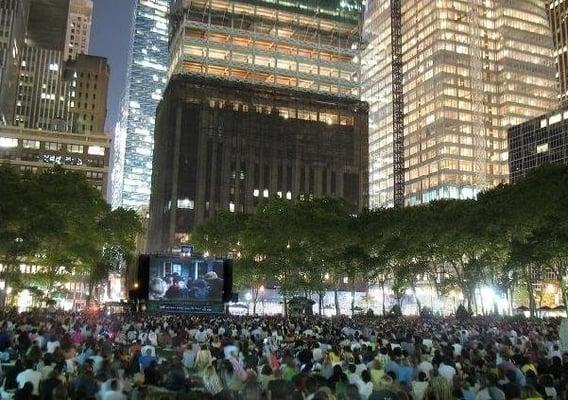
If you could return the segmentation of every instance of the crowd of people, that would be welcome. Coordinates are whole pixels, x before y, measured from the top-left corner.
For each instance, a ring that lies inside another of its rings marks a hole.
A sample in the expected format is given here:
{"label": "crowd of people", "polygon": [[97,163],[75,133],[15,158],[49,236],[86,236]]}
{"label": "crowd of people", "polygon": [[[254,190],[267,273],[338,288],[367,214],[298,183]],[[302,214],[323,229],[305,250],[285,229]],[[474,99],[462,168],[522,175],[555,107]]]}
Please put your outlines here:
{"label": "crowd of people", "polygon": [[5,313],[0,315],[0,353],[2,382],[1,399],[82,400],[202,399],[285,400],[514,400],[567,400],[568,353],[563,353],[558,344],[559,319],[476,317],[463,321],[452,318],[390,318],[363,316],[354,318],[282,317],[187,316],[175,315],[84,313]]}

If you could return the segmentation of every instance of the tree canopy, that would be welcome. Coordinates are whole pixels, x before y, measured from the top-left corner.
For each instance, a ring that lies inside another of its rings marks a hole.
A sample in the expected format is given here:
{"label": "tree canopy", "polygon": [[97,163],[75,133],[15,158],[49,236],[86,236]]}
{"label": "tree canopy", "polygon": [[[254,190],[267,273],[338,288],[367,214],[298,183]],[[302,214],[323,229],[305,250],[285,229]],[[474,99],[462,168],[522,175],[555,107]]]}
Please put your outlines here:
{"label": "tree canopy", "polygon": [[536,307],[534,289],[547,273],[555,276],[566,305],[568,293],[566,279],[568,264],[568,166],[543,166],[515,185],[502,185],[480,194],[476,200],[438,200],[421,206],[364,211],[359,216],[351,215],[342,199],[324,198],[295,201],[274,198],[260,204],[251,216],[223,212],[198,226],[191,236],[198,247],[219,256],[231,253],[236,259],[236,281],[246,286],[274,285],[285,295],[318,294],[341,287],[352,289],[358,280],[369,284],[388,285],[400,299],[407,290],[415,291],[418,280],[428,282],[441,295],[453,290],[462,292],[464,305],[471,310],[476,306],[475,295],[483,285],[498,287],[512,300],[513,293],[520,288],[526,289],[532,313]]}
{"label": "tree canopy", "polygon": [[[0,262],[3,266],[0,276],[13,288],[17,290],[25,286],[41,287],[48,296],[58,287],[76,273],[86,276],[91,289],[105,279],[111,271],[118,269],[134,250],[136,235],[142,231],[142,225],[135,211],[122,209],[112,210],[100,193],[87,180],[84,175],[58,167],[50,168],[34,174],[28,173],[22,174],[8,166],[0,166]],[[34,274],[22,274],[20,264],[31,264],[40,266]]]}

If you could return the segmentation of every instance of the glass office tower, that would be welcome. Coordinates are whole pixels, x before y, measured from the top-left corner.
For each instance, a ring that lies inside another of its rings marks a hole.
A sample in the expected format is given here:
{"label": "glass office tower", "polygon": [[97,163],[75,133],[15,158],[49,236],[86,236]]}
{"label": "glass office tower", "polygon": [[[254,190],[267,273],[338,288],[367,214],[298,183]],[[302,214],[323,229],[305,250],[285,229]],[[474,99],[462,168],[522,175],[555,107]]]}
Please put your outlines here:
{"label": "glass office tower", "polygon": [[284,87],[307,92],[321,92],[359,98],[359,29],[361,0],[253,0],[177,0],[172,8],[172,36],[170,50],[170,74],[187,74],[218,77],[225,80],[250,82],[263,86]]}
{"label": "glass office tower", "polygon": [[168,20],[169,0],[138,0],[134,17],[132,42],[126,94],[124,99],[123,118],[115,135],[113,153],[113,171],[111,195],[113,207],[121,206],[135,208],[149,204],[152,168],[153,135],[156,109],[165,87],[168,61]]}
{"label": "glass office tower", "polygon": [[[542,114],[555,107],[557,98],[552,39],[544,2],[521,0],[503,2],[494,0],[399,0],[402,71],[403,76],[402,99],[404,114],[402,155],[404,179],[404,203],[409,205],[423,203],[442,198],[473,198],[481,190],[508,181],[507,128]],[[393,51],[392,6],[397,0],[370,0],[365,17],[364,36],[366,46],[362,58],[362,98],[370,104],[370,206],[393,206],[395,167],[393,116]]]}

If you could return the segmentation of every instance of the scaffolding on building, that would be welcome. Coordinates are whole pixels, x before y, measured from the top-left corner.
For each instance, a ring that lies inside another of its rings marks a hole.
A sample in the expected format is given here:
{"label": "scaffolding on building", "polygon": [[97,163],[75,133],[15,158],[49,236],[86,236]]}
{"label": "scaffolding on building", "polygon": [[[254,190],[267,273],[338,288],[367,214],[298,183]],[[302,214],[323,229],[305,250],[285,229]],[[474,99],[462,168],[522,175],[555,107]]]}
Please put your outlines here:
{"label": "scaffolding on building", "polygon": [[481,34],[480,13],[483,7],[482,0],[470,0],[470,9],[468,15],[468,19],[470,30],[470,88],[471,92],[473,148],[474,158],[474,185],[478,188],[482,190],[488,187],[487,170],[487,142],[485,120],[485,105],[484,84],[483,61],[482,38]]}
{"label": "scaffolding on building", "polygon": [[400,207],[405,205],[405,179],[404,156],[404,111],[403,86],[402,36],[401,5],[401,0],[391,0],[390,4],[391,12],[391,33],[392,55],[392,95],[393,99],[392,103],[393,109],[393,166],[394,188],[393,200],[395,207]]}
{"label": "scaffolding on building", "polygon": [[[171,17],[172,31],[170,38],[170,75],[185,73],[200,76],[216,75],[232,81],[248,81],[267,86],[288,87],[307,92],[326,92],[346,97],[359,98],[359,59],[360,45],[359,12],[354,9],[343,11],[343,2],[324,2],[320,5],[309,7],[301,1],[291,2],[269,2],[258,0],[227,1],[223,0],[196,0],[188,1],[178,0]],[[333,14],[334,7],[341,11]],[[358,0],[353,4],[361,4]]]}

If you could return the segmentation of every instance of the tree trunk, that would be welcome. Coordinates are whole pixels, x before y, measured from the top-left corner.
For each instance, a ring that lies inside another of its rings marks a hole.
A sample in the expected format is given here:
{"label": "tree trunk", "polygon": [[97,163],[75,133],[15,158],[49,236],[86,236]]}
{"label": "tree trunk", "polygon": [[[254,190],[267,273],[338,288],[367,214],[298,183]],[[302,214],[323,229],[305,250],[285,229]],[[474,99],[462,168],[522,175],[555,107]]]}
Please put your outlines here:
{"label": "tree trunk", "polygon": [[323,314],[323,305],[325,293],[320,291],[318,294],[319,311],[319,315],[322,316]]}
{"label": "tree trunk", "polygon": [[351,316],[353,317],[355,314],[355,292],[356,294],[355,287],[355,283],[353,278],[352,282],[351,293]]}
{"label": "tree trunk", "polygon": [[514,287],[512,284],[508,291],[509,309],[509,315],[513,315],[514,305]]}
{"label": "tree trunk", "polygon": [[421,313],[421,303],[416,293],[416,289],[415,285],[413,285],[411,286],[414,294],[415,300],[417,305],[418,315],[422,314]]}
{"label": "tree trunk", "polygon": [[479,296],[480,300],[481,312],[483,315],[486,315],[486,310],[485,305],[484,303],[482,294],[480,292]]}
{"label": "tree trunk", "polygon": [[339,316],[340,314],[340,309],[338,293],[337,287],[335,290],[334,288],[334,300],[335,306],[336,316]]}
{"label": "tree trunk", "polygon": [[283,296],[283,304],[284,318],[288,319],[288,306],[287,297],[285,296]]}
{"label": "tree trunk", "polygon": [[385,316],[386,314],[386,307],[385,303],[386,299],[385,293],[385,289],[384,280],[382,283],[381,281],[382,299],[382,315]]}
{"label": "tree trunk", "polygon": [[534,293],[534,289],[532,285],[532,283],[528,278],[526,284],[527,287],[527,291],[529,299],[529,303],[530,317],[533,318],[536,316],[536,301]]}
{"label": "tree trunk", "polygon": [[253,304],[253,315],[256,315],[256,308],[258,301],[260,291],[259,288],[253,286],[251,289],[252,298]]}
{"label": "tree trunk", "polygon": [[568,317],[568,290],[565,279],[566,273],[566,266],[563,260],[559,260],[556,267],[557,273],[557,278],[559,282],[559,286],[562,298],[565,308]]}
{"label": "tree trunk", "polygon": [[94,286],[94,282],[91,280],[89,280],[88,283],[88,291],[86,299],[86,304],[89,305],[92,301]]}

